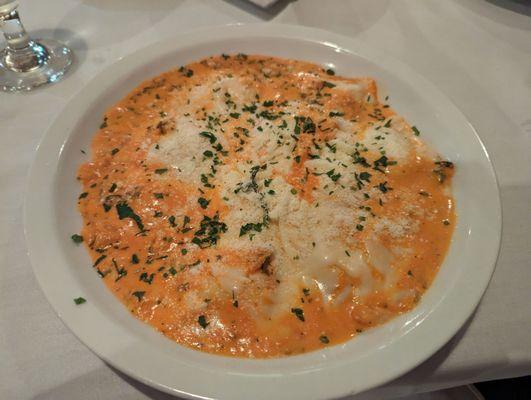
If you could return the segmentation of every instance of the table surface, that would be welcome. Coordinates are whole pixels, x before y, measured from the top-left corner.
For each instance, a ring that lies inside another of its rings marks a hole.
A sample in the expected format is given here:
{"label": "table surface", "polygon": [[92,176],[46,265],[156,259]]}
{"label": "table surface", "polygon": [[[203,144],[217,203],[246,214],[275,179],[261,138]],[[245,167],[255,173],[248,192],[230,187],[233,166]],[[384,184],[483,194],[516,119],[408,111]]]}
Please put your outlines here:
{"label": "table surface", "polygon": [[77,59],[73,70],[62,83],[28,94],[0,94],[0,189],[0,399],[166,399],[170,397],[133,380],[106,365],[77,340],[62,323],[44,297],[33,275],[26,252],[22,220],[22,210],[27,174],[37,146],[47,128],[72,96],[96,74],[122,56],[148,44],[195,28],[238,22],[278,22],[319,27],[361,40],[390,55],[407,63],[434,83],[461,109],[477,130],[492,157],[499,179],[503,208],[503,233],[501,249],[494,277],[476,313],[450,342],[421,366],[386,386],[365,394],[362,398],[381,398],[452,386],[475,381],[531,374],[531,162],[531,4],[525,0],[335,0],[324,2],[320,0],[280,1],[266,11],[240,0],[59,0],[37,1],[21,0],[20,11],[29,30],[36,37],[52,37],[66,42],[74,51]]}

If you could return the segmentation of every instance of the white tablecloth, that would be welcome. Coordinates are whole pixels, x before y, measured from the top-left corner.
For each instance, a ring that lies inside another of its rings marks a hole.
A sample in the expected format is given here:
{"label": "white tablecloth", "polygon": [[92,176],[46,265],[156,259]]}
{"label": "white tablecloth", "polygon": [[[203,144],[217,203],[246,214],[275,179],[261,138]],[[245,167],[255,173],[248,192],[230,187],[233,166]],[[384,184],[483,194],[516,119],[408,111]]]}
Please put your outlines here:
{"label": "white tablecloth", "polygon": [[499,177],[503,207],[503,240],[496,271],[488,290],[476,313],[451,342],[420,367],[366,397],[377,398],[458,385],[467,382],[531,374],[531,163],[531,7],[527,1],[493,0],[328,0],[281,1],[266,12],[239,0],[22,0],[20,10],[31,33],[66,41],[75,52],[77,60],[72,73],[61,83],[30,94],[0,94],[0,399],[166,399],[170,397],[137,382],[108,367],[77,340],[61,322],[45,299],[35,280],[26,254],[22,221],[22,209],[27,173],[37,145],[50,123],[74,94],[97,73],[123,55],[145,45],[195,28],[228,23],[273,21],[319,27],[360,39],[409,64],[437,85],[466,115],[478,131],[493,159]]}

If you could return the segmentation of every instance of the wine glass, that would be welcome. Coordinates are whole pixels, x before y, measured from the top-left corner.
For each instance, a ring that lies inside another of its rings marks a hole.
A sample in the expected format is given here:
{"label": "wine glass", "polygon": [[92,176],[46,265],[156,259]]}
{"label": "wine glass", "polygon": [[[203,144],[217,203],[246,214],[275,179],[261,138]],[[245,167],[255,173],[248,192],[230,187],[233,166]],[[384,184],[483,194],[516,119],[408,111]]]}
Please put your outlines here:
{"label": "wine glass", "polygon": [[24,29],[17,10],[18,4],[17,0],[0,0],[0,27],[4,34],[7,44],[5,48],[0,51],[0,89],[7,92],[24,91],[29,91],[39,86],[55,82],[62,78],[72,62],[72,54],[69,48],[59,42],[48,39],[32,40]]}

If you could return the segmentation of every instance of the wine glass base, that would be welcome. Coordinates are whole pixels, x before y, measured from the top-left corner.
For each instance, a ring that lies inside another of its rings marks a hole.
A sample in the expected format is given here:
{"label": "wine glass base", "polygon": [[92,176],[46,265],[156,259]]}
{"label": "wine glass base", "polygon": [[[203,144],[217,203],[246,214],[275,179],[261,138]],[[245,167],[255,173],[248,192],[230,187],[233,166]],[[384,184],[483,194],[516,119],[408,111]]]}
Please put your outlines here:
{"label": "wine glass base", "polygon": [[17,72],[7,68],[4,62],[6,53],[4,48],[0,53],[0,90],[9,92],[24,91],[29,91],[40,86],[56,82],[62,78],[72,63],[72,54],[70,49],[61,43],[48,39],[40,39],[35,41],[40,45],[44,47],[48,54],[47,59],[39,66],[26,72]]}

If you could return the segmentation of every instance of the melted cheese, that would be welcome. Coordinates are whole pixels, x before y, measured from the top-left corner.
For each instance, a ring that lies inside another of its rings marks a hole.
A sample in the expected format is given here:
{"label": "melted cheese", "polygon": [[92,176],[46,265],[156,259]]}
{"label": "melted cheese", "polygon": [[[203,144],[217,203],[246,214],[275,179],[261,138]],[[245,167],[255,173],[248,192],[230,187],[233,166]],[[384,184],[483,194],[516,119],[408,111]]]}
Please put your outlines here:
{"label": "melted cheese", "polygon": [[365,77],[350,79],[331,75],[318,66],[298,61],[242,55],[214,57],[173,70],[147,81],[106,113],[104,124],[94,138],[92,160],[80,168],[79,175],[85,193],[78,202],[85,223],[82,233],[101,278],[131,312],[180,344],[210,352],[247,357],[269,357],[304,352],[343,341],[412,308],[433,279],[448,247],[455,218],[450,186],[453,165],[441,160],[435,151],[426,147],[408,124],[389,107],[379,102],[375,81]]}

